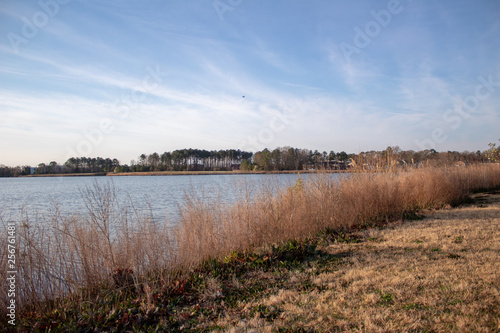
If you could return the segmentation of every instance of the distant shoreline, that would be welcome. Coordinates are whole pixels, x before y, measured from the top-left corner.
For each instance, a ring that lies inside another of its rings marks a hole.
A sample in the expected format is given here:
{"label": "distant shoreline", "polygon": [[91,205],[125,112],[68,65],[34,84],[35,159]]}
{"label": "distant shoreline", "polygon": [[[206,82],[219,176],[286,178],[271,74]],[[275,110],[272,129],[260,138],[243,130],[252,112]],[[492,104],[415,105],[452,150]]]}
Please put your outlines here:
{"label": "distant shoreline", "polygon": [[103,172],[98,172],[100,173],[77,173],[57,174],[40,174],[26,175],[22,175],[18,177],[6,177],[9,178],[37,178],[42,177],[40,178],[53,177],[82,177],[103,176],[107,176],[107,173]]}
{"label": "distant shoreline", "polygon": [[198,175],[232,175],[255,174],[293,174],[304,173],[302,174],[311,173],[342,173],[353,172],[349,170],[287,170],[283,171],[163,171],[143,172],[105,173],[80,173],[58,174],[38,174],[19,176],[20,177],[30,177],[34,178],[41,177],[81,177],[104,176],[113,176],[111,177],[120,176],[175,176]]}
{"label": "distant shoreline", "polygon": [[[166,176],[189,175],[233,175],[256,174],[283,174],[312,173],[316,173],[319,171],[311,170],[287,170],[283,171],[166,171],[144,172],[138,172],[116,173],[108,173],[107,176]],[[349,172],[346,170],[330,170],[328,171],[320,171],[318,172],[335,173],[340,173]]]}

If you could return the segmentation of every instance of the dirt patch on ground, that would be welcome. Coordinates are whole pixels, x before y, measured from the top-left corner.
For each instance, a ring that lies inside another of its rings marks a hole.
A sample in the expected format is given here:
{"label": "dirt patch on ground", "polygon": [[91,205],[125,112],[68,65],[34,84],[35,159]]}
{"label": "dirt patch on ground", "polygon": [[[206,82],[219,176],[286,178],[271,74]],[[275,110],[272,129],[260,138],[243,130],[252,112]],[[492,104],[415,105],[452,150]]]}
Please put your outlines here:
{"label": "dirt patch on ground", "polygon": [[485,193],[479,193],[471,195],[471,199],[472,203],[473,204],[479,207],[488,205],[499,206],[500,204],[500,190],[496,190],[498,191],[493,191]]}

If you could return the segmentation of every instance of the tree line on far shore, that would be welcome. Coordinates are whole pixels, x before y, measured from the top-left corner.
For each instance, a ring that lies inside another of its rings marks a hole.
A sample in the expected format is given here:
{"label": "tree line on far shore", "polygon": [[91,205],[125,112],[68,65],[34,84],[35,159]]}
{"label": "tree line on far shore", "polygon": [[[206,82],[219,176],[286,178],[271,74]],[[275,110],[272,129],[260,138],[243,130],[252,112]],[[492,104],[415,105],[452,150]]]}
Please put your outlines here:
{"label": "tree line on far shore", "polygon": [[236,170],[253,171],[317,170],[326,169],[344,170],[351,168],[356,168],[365,170],[385,168],[397,166],[443,165],[483,163],[488,161],[495,162],[500,162],[500,148],[493,144],[489,144],[490,148],[484,151],[468,152],[459,152],[455,151],[439,152],[433,149],[420,151],[402,150],[397,146],[389,147],[381,151],[369,151],[356,154],[349,154],[343,151],[339,152],[311,150],[288,147],[279,147],[273,150],[265,149],[255,153],[232,149],[226,150],[215,150],[185,149],[162,153],[142,154],[136,160],[132,160],[130,165],[120,163],[116,158],[88,157],[71,157],[62,165],[54,161],[47,164],[41,163],[34,168],[30,166],[23,166],[11,167],[0,165],[0,177],[8,177],[35,174],[100,173],[109,173],[167,171],[232,171]]}

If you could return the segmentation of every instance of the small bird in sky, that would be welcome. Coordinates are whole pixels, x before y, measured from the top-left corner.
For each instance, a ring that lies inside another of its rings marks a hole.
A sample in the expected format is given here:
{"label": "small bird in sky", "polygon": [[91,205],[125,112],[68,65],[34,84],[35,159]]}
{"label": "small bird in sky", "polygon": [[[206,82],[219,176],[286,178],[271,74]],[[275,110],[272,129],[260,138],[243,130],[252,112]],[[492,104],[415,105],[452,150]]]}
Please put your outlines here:
{"label": "small bird in sky", "polygon": [[245,95],[243,95],[242,98],[245,98]]}

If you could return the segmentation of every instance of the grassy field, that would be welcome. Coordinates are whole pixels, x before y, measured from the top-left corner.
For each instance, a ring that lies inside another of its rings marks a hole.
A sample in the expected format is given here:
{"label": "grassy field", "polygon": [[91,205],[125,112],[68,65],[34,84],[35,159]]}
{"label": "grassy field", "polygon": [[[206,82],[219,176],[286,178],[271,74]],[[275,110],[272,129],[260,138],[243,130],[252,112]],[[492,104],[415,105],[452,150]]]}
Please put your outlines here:
{"label": "grassy field", "polygon": [[[281,192],[263,188],[258,199],[239,198],[237,205],[229,207],[192,195],[183,211],[181,224],[173,230],[150,223],[147,217],[131,216],[114,209],[113,189],[109,187],[88,188],[86,194],[89,217],[62,218],[56,214],[48,221],[21,221],[19,230],[20,264],[18,330],[74,331],[88,327],[101,331],[239,331],[368,332],[385,331],[404,332],[494,331],[500,329],[499,298],[499,194],[477,195],[467,199],[472,192],[500,186],[500,171],[498,164],[467,168],[427,169],[398,173],[361,174],[345,177],[339,182],[322,174],[309,182],[298,181],[294,186]],[[470,205],[460,208],[445,208],[468,200]],[[118,234],[111,234],[113,223],[120,226]]]}
{"label": "grassy field", "polygon": [[[317,247],[318,254],[305,260],[302,266],[282,271],[264,271],[254,272],[254,277],[267,282],[270,287],[253,299],[239,302],[233,311],[228,310],[212,323],[234,332],[242,332],[252,328],[259,332],[269,331],[374,332],[499,332],[500,326],[500,191],[489,194],[476,194],[469,206],[424,213],[426,218],[416,221],[398,221],[381,228],[373,228],[351,233],[342,239],[334,238],[326,244]],[[223,289],[226,281],[213,280],[216,288]]]}

